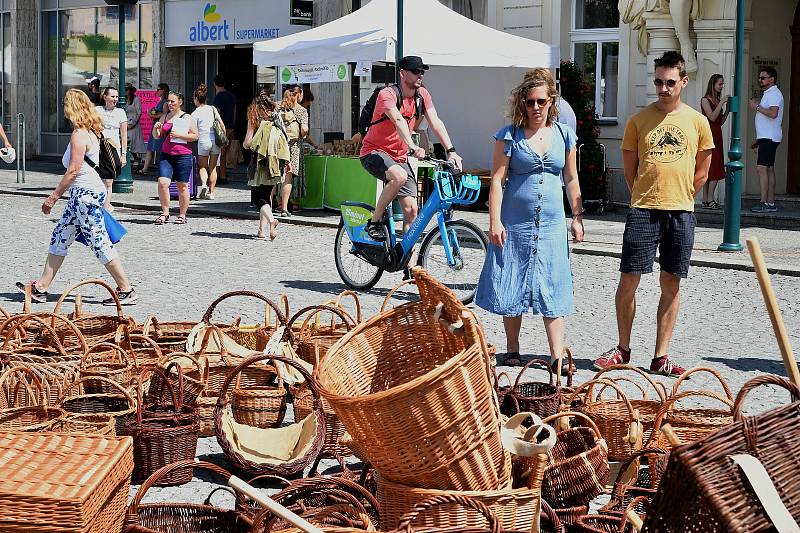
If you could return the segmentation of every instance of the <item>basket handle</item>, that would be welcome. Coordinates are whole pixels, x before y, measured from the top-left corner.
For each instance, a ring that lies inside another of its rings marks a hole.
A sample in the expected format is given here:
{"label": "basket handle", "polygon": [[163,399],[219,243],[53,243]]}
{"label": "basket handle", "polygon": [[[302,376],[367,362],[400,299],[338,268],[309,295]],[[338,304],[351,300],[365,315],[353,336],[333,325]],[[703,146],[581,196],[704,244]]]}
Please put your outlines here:
{"label": "basket handle", "polygon": [[504,371],[502,371],[502,372],[494,374],[495,388],[498,389],[500,388],[500,378],[504,376],[508,382],[508,387],[513,387],[513,383],[508,373]]}
{"label": "basket handle", "polygon": [[[625,376],[621,376],[614,379],[616,383],[622,382],[626,382],[631,384],[635,387],[640,391],[642,396],[642,400],[647,401],[649,400],[648,394],[645,388],[640,384],[636,381],[630,377]],[[597,393],[597,399],[602,398],[603,392],[607,389],[607,385],[602,385],[604,386],[600,387]],[[618,392],[617,394],[617,399],[620,399]],[[605,379],[611,379],[609,378],[602,378]]]}
{"label": "basket handle", "polygon": [[291,334],[293,324],[301,317],[307,313],[309,313],[302,323],[301,327],[297,334],[299,336],[305,333],[309,320],[313,317],[317,316],[322,312],[327,311],[338,316],[342,319],[346,329],[349,330],[356,325],[355,321],[343,308],[330,305],[322,304],[305,307],[294,314],[289,320],[285,330],[287,334]]}
{"label": "basket handle", "polygon": [[400,519],[396,532],[399,533],[412,533],[414,530],[412,525],[419,515],[433,507],[438,505],[457,504],[467,508],[475,510],[485,517],[488,522],[491,533],[501,533],[502,529],[500,523],[494,513],[483,503],[474,499],[455,494],[441,494],[424,500],[415,504],[413,508]]}
{"label": "basket handle", "polygon": [[248,481],[250,485],[257,488],[256,486],[259,482],[267,480],[277,481],[285,487],[286,487],[292,484],[292,482],[285,478],[277,475],[271,474],[263,474],[254,477]]}
{"label": "basket handle", "polygon": [[700,367],[696,367],[688,370],[677,379],[672,388],[670,396],[677,396],[680,385],[693,374],[703,373],[708,373],[715,377],[718,382],[720,383],[727,398],[732,403],[734,399],[729,386],[719,372],[710,367]]}
{"label": "basket handle", "polygon": [[346,297],[352,298],[356,312],[355,324],[359,324],[363,321],[363,317],[362,306],[360,300],[358,296],[354,291],[348,290],[343,290],[336,298],[334,304],[335,307],[344,308],[342,304],[342,300]]}
{"label": "basket handle", "polygon": [[225,345],[225,334],[218,326],[209,323],[203,326],[203,336],[201,342],[200,349],[197,355],[198,360],[200,359],[207,358],[206,353],[212,333],[215,337],[219,346],[219,352],[221,357],[224,358],[227,356],[227,348]]}
{"label": "basket handle", "polygon": [[649,498],[646,496],[637,496],[631,500],[631,501],[624,510],[618,530],[620,533],[624,533],[626,524],[630,523],[634,530],[638,533],[642,529],[643,523],[641,518],[635,510],[639,504],[644,504],[645,506],[649,506]]}
{"label": "basket handle", "polygon": [[146,345],[155,351],[156,359],[159,360],[163,357],[163,352],[157,342],[150,337],[145,335],[133,334],[128,336],[131,343],[133,352],[134,360],[136,360],[136,353],[137,349],[133,345],[134,342]]}
{"label": "basket handle", "polygon": [[[562,360],[565,353],[567,357],[567,382],[566,386],[571,388],[573,385],[573,381],[574,371],[572,370],[574,365],[574,360],[572,352],[570,348],[564,345],[562,352],[562,356],[561,358]],[[557,383],[561,383],[562,367],[563,365],[559,363],[557,367]]]}
{"label": "basket handle", "polygon": [[[184,398],[184,382],[182,366],[176,361],[171,361],[163,370],[157,367],[153,368],[153,372],[157,374],[161,377],[161,388],[158,395],[159,400],[164,397],[164,386],[169,387],[169,391],[173,401],[172,405],[175,407],[175,411],[179,413],[183,406]],[[177,373],[178,391],[177,398],[175,392],[175,388],[169,378],[170,373],[175,366]],[[145,382],[141,378],[140,382]]]}
{"label": "basket handle", "polygon": [[765,374],[754,378],[745,383],[737,395],[734,403],[733,412],[734,421],[739,421],[744,418],[741,412],[745,398],[750,391],[760,386],[767,385],[773,385],[784,388],[790,392],[794,401],[800,400],[800,389],[787,379],[773,374]]}
{"label": "basket handle", "polygon": [[547,517],[550,522],[552,527],[549,529],[557,533],[564,533],[565,531],[564,526],[554,509],[543,499],[541,499],[541,510],[540,514]]}
{"label": "basket handle", "polygon": [[[316,521],[324,524],[325,518],[334,518],[341,521],[346,521],[349,523],[347,527],[356,527],[352,519],[354,518],[361,523],[360,529],[368,533],[373,533],[377,531],[371,519],[359,501],[358,505],[348,504],[337,504],[325,507],[313,516]],[[342,496],[347,495],[352,496],[345,492]]]}
{"label": "basket handle", "polygon": [[236,296],[242,296],[255,298],[264,302],[275,311],[276,317],[281,325],[286,324],[286,317],[275,302],[263,295],[252,291],[242,290],[228,292],[222,295],[212,302],[204,314],[201,321],[211,325],[211,319],[214,311],[218,304],[227,299]]}
{"label": "basket handle", "polygon": [[172,463],[160,468],[143,482],[129,506],[126,512],[125,523],[127,527],[138,525],[138,510],[142,500],[147,492],[160,480],[164,477],[173,472],[181,469],[190,467],[194,469],[198,468],[210,471],[218,474],[228,482],[232,476],[228,471],[214,464],[193,459],[189,459]]}
{"label": "basket handle", "polygon": [[652,431],[647,443],[645,443],[645,447],[649,447],[657,439],[662,426],[664,417],[672,410],[674,404],[678,401],[688,397],[701,396],[714,399],[726,405],[732,412],[733,408],[733,401],[712,391],[702,390],[685,391],[674,396],[671,396],[664,401],[658,411],[655,417]]}
{"label": "basket handle", "polygon": [[123,322],[124,318],[121,303],[114,289],[108,284],[102,280],[98,279],[87,279],[74,284],[64,291],[57,302],[53,312],[55,314],[59,314],[64,301],[72,292],[82,286],[89,285],[98,285],[107,290],[115,304],[118,318]]}
{"label": "basket handle", "polygon": [[600,384],[609,386],[616,390],[620,398],[624,403],[627,408],[630,415],[629,433],[626,440],[632,445],[637,446],[643,436],[643,428],[638,410],[634,408],[624,391],[620,386],[610,379],[602,378],[595,378],[580,385],[571,395],[565,405],[569,406],[583,388],[587,388],[587,404],[597,402],[592,400],[591,391],[595,385]]}
{"label": "basket handle", "polygon": [[632,452],[629,458],[622,463],[617,475],[612,493],[616,492],[618,485],[629,485],[629,480],[624,478],[635,462],[638,472],[638,467],[641,457],[652,454],[667,455],[671,452],[661,447],[642,447],[644,448]]}
{"label": "basket handle", "polygon": [[[11,316],[6,323],[12,324],[19,320],[36,317],[41,320],[49,318],[51,328],[55,329],[57,321],[64,324],[76,338],[80,346],[80,353],[84,352],[88,349],[88,345],[80,329],[76,326],[74,322],[64,315],[58,314],[51,312],[38,312],[34,314],[24,314]],[[0,328],[0,333],[4,332],[5,322]],[[59,337],[55,337],[59,340],[63,339],[66,335]]]}
{"label": "basket handle", "polygon": [[104,341],[95,344],[87,350],[81,359],[80,367],[83,369],[87,368],[92,365],[94,358],[90,356],[96,355],[96,353],[101,350],[108,350],[113,352],[119,358],[120,362],[125,364],[127,368],[132,366],[126,351],[118,345],[112,342]]}
{"label": "basket handle", "polygon": [[520,384],[520,381],[525,371],[533,366],[537,366],[544,367],[549,372],[549,386],[557,386],[560,384],[554,383],[554,374],[551,365],[542,359],[536,358],[526,363],[522,368],[517,376],[511,391],[512,394],[516,393]]}
{"label": "basket handle", "polygon": [[383,300],[382,304],[378,313],[382,313],[388,310],[391,299],[397,290],[407,285],[416,285],[415,279],[410,278],[400,282],[389,290]]}
{"label": "basket handle", "polygon": [[579,418],[584,422],[588,423],[588,427],[595,433],[596,439],[604,440],[602,434],[594,421],[589,417],[583,413],[574,411],[562,411],[550,416],[549,416],[542,420],[543,423],[549,424],[562,418],[567,418],[572,417]]}
{"label": "basket handle", "polygon": [[34,395],[30,384],[26,380],[20,379],[14,384],[14,389],[10,398],[16,398],[19,385],[24,382],[25,386],[32,398],[38,402],[41,396],[41,401],[38,405],[43,406],[46,410],[48,407],[49,385],[46,390],[42,382],[33,370],[25,366],[21,365],[11,367],[5,370],[0,377],[0,395],[2,395],[3,384],[13,375],[19,373],[23,373],[29,375],[38,390],[39,395]]}
{"label": "basket handle", "polygon": [[119,384],[107,378],[100,376],[91,376],[89,377],[82,377],[68,385],[63,390],[57,404],[60,408],[64,400],[70,398],[66,393],[78,385],[79,385],[86,381],[101,381],[110,385],[117,389],[125,398],[128,402],[131,409],[136,409],[136,401],[130,393]]}
{"label": "basket handle", "polygon": [[[603,374],[617,370],[628,370],[637,373],[645,379],[657,393],[660,400],[664,401],[666,398],[665,390],[663,386],[659,387],[653,379],[646,373],[637,367],[627,364],[620,364],[618,365],[612,365],[596,373],[593,379],[600,378]],[[616,378],[613,378],[606,376],[605,379],[613,380]]]}
{"label": "basket handle", "polygon": [[[31,321],[38,323],[42,327],[47,330],[48,334],[52,337],[52,346],[58,351],[59,355],[64,356],[68,355],[53,325],[48,325],[40,316],[32,314],[26,315],[19,315],[10,319],[6,322],[12,321],[12,328],[5,334],[5,338],[0,350],[4,350],[8,349],[12,351],[9,347],[14,334],[18,332],[22,335],[25,330],[23,326],[26,322]],[[81,339],[83,339],[81,334]]]}

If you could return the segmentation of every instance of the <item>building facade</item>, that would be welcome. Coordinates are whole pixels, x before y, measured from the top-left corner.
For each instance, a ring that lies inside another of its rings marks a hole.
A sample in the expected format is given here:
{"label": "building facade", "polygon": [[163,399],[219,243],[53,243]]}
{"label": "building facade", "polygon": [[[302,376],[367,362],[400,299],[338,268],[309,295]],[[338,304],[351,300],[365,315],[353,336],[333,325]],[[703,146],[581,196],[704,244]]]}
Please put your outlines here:
{"label": "building facade", "polygon": [[[652,60],[666,50],[682,48],[670,6],[687,5],[692,15],[685,32],[696,54],[697,70],[691,73],[684,101],[697,109],[710,75],[720,72],[726,79],[726,93],[733,87],[736,0],[494,0],[439,0],[460,14],[500,30],[560,47],[561,60],[573,60],[593,81],[595,105],[601,122],[601,137],[613,172],[609,195],[623,202],[628,195],[621,171],[620,143],[627,118],[655,99]],[[317,26],[348,14],[369,0],[163,0],[139,0],[137,5],[126,8],[126,79],[142,90],[153,90],[161,81],[189,96],[200,81],[211,87],[215,74],[223,74],[239,101],[236,129],[243,136],[245,106],[261,87],[279,93],[275,68],[252,65],[252,43]],[[26,118],[28,154],[55,155],[63,152],[69,137],[69,126],[60,110],[64,92],[71,87],[85,88],[88,79],[97,76],[103,85],[115,85],[118,78],[118,10],[101,0],[0,0],[0,41],[2,45],[0,91],[0,119],[13,139],[19,112]],[[758,96],[757,74],[761,65],[775,66],[786,104],[783,118],[784,140],[779,147],[776,168],[778,193],[800,194],[800,161],[787,156],[800,142],[800,61],[791,62],[800,55],[800,0],[772,0],[758,3],[746,0],[746,26],[744,99]],[[324,132],[354,133],[354,117],[373,89],[392,70],[374,66],[371,78],[355,78],[349,83],[321,83],[310,86],[316,98],[312,111],[312,134],[320,141]],[[745,150],[745,193],[758,192],[754,151]],[[745,104],[742,110],[742,137],[745,148],[754,140],[753,114]],[[729,143],[730,120],[724,129],[727,150]],[[637,17],[630,14],[644,5]]]}

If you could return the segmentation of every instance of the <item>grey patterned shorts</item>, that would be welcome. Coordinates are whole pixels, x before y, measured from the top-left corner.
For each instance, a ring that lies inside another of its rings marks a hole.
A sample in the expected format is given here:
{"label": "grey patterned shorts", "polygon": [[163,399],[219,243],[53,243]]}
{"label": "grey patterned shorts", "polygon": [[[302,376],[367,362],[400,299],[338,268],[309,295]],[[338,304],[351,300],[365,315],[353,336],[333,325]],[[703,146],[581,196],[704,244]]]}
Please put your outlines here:
{"label": "grey patterned shorts", "polygon": [[693,245],[696,221],[694,213],[686,211],[671,211],[633,208],[628,212],[624,233],[620,272],[631,274],[652,273],[657,248],[659,253],[659,263],[662,270],[681,278],[687,278]]}

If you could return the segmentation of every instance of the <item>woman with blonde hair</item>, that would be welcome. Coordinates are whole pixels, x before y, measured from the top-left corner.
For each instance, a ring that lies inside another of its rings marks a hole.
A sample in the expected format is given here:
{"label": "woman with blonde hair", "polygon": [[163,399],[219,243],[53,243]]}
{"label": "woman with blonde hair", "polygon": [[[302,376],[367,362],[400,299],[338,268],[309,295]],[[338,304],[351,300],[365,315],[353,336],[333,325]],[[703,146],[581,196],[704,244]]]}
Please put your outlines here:
{"label": "woman with blonde hair", "polygon": [[497,364],[516,365],[521,364],[519,338],[523,312],[529,311],[542,316],[550,348],[551,364],[555,366],[561,357],[564,343],[564,316],[573,312],[573,291],[561,181],[562,169],[567,193],[573,213],[571,228],[573,242],[583,241],[582,202],[576,167],[576,133],[568,126],[555,121],[557,110],[557,93],[554,78],[548,69],[539,68],[527,73],[521,83],[512,91],[509,113],[512,123],[502,128],[495,134],[489,202],[490,222],[489,231],[490,245],[476,291],[475,304],[502,317],[508,343],[505,359]]}
{"label": "woman with blonde hair", "polygon": [[[274,178],[258,171],[258,156],[254,148],[248,168],[248,183],[251,187],[252,200],[260,215],[259,226],[257,234],[257,239],[265,239],[265,230],[269,227],[270,240],[274,240],[277,236],[278,221],[274,216],[272,208],[272,200],[274,188],[280,181],[280,176]],[[247,108],[247,131],[242,147],[249,150],[253,147],[253,140],[263,121],[275,122],[277,119],[276,106],[266,90],[262,89]]]}
{"label": "woman with blonde hair", "polygon": [[[128,118],[126,112],[117,106],[119,99],[119,94],[117,89],[109,86],[104,89],[101,96],[102,105],[96,106],[97,112],[101,119],[103,129],[102,133],[104,137],[111,140],[116,147],[122,166],[126,165],[127,150],[128,136],[127,138]],[[113,179],[106,179],[105,182],[107,192],[106,199],[105,208],[112,211],[111,200]]]}
{"label": "woman with blonde hair", "polygon": [[[33,300],[44,303],[47,299],[48,289],[62,264],[70,246],[80,233],[96,257],[105,267],[116,282],[116,294],[123,305],[133,304],[137,297],[126,275],[116,250],[109,237],[106,227],[102,207],[106,199],[106,187],[94,167],[99,163],[100,151],[99,138],[103,129],[102,120],[86,93],[77,89],[71,89],[66,92],[63,105],[65,117],[74,125],[70,143],[61,160],[67,171],[51,195],[44,200],[41,210],[47,216],[64,192],[69,192],[69,198],[61,218],[53,231],[44,270],[40,279],[26,283],[17,282],[16,287],[23,293],[29,285]],[[114,299],[103,300],[103,305],[115,305]]]}

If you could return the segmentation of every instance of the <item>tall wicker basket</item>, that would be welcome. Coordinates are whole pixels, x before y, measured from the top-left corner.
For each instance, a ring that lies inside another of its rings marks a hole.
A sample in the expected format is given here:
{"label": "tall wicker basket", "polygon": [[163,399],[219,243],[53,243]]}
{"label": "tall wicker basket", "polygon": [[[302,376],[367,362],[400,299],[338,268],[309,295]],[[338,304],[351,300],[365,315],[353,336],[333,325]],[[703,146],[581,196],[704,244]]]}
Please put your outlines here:
{"label": "tall wicker basket", "polygon": [[323,395],[371,464],[388,480],[410,486],[446,490],[495,490],[505,486],[510,477],[510,457],[501,444],[499,409],[493,388],[487,347],[478,319],[460,303],[453,293],[420,268],[414,268],[414,274],[422,299],[379,314],[357,326],[334,345],[316,368],[315,375]]}

